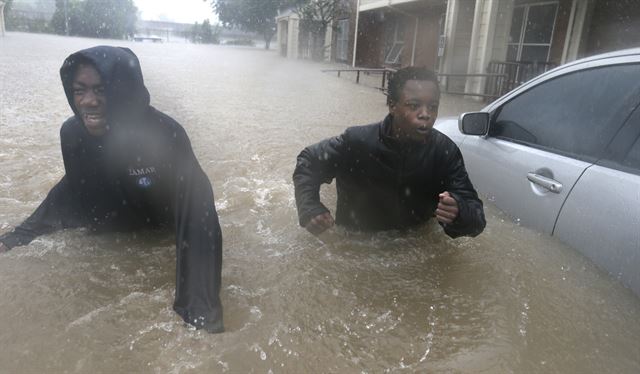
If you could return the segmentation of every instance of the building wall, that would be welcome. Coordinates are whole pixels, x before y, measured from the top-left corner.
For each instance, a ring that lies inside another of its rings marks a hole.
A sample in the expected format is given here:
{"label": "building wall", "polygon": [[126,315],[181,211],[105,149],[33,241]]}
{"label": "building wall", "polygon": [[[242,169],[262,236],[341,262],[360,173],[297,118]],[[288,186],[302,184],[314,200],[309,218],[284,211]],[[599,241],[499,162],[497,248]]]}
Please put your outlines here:
{"label": "building wall", "polygon": [[[415,22],[415,14],[419,19],[414,65],[436,68],[439,33],[439,16],[446,11],[446,25],[445,53],[438,70],[444,73],[465,74],[486,73],[489,62],[506,60],[514,4],[540,3],[546,0],[447,0],[446,7],[434,0],[399,1],[361,0],[361,10],[358,37],[357,66],[379,67],[384,65],[385,37],[392,30],[391,21],[394,17],[401,17],[405,26],[404,43],[405,47],[401,57],[401,66],[411,65]],[[551,42],[549,62],[557,64],[584,56],[624,48],[640,46],[640,0],[556,0],[558,7]],[[450,78],[450,82],[468,92],[481,92],[484,78],[470,77],[466,78]]]}
{"label": "building wall", "polygon": [[[336,16],[336,22],[339,20],[349,19],[349,29],[348,52],[348,57],[346,63],[351,64],[353,60],[353,48],[355,39],[354,37],[356,28],[357,8],[357,0],[345,0],[346,5],[346,9],[341,13]],[[334,32],[332,36],[331,61],[336,61],[336,50],[335,46],[337,45],[337,33]],[[334,25],[335,28],[335,22]]]}
{"label": "building wall", "polygon": [[[402,6],[415,4],[428,5],[430,6],[439,3],[445,3],[441,0],[360,0],[360,10],[365,11],[383,8],[391,6]],[[472,0],[463,0],[466,1],[474,1]]]}
{"label": "building wall", "polygon": [[299,16],[290,12],[285,13],[276,18],[276,22],[277,28],[276,32],[277,40],[276,38],[278,52],[284,57],[295,59],[299,58]]}
{"label": "building wall", "polygon": [[377,68],[382,66],[383,61],[384,29],[384,25],[379,11],[371,11],[367,12],[361,12],[359,21],[357,51],[356,62],[356,66]]}
{"label": "building wall", "polygon": [[287,29],[287,57],[290,58],[294,58],[294,59],[299,57],[299,18],[293,15],[288,18]]}
{"label": "building wall", "polygon": [[[445,44],[444,57],[439,68],[440,73],[467,74],[469,60],[475,7],[475,1],[463,0],[449,0],[447,7],[447,11],[445,25]],[[460,92],[464,91],[466,79],[462,77],[445,77],[441,82],[447,86],[450,91]]]}
{"label": "building wall", "polygon": [[619,0],[615,1],[597,0],[594,8],[587,35],[585,55],[591,55],[621,49],[640,46],[640,1],[636,0]]}
{"label": "building wall", "polygon": [[[487,52],[486,49],[493,46],[493,40],[489,40],[489,32],[491,24],[489,4],[491,0],[480,1],[476,6],[480,9],[480,20],[479,32],[477,36],[478,41],[476,53],[472,58],[474,62],[473,64],[474,68],[470,72],[482,72],[484,69],[483,64],[485,56]],[[487,45],[491,42],[491,46]]]}
{"label": "building wall", "polygon": [[451,73],[466,73],[467,71],[473,23],[473,18],[475,7],[474,1],[463,1],[459,9],[457,27],[455,31],[453,58],[449,63],[451,64]]}
{"label": "building wall", "polygon": [[416,43],[413,66],[423,66],[435,70],[436,68],[439,31],[439,22],[441,14],[446,10],[442,8],[433,8],[428,13],[418,17],[418,27],[417,34],[415,32],[416,17],[402,16],[402,22],[405,22],[406,28],[404,38],[405,47],[402,54],[401,63],[402,66],[410,66],[411,62],[414,34],[416,34]]}
{"label": "building wall", "polygon": [[507,46],[509,38],[513,8],[513,0],[499,0],[498,8],[494,22],[495,24],[493,47],[491,54],[491,60],[505,61],[507,53]]}
{"label": "building wall", "polygon": [[379,0],[361,0],[360,2],[361,6],[367,6],[373,4],[377,2],[379,2]]}
{"label": "building wall", "polygon": [[573,0],[559,0],[558,9],[554,30],[549,58],[549,62],[560,65],[570,19]]}
{"label": "building wall", "polygon": [[[411,1],[408,7],[382,7],[378,9],[360,12],[356,66],[379,67],[386,66],[385,61],[386,42],[393,37],[396,19],[404,26],[403,42],[404,46],[398,63],[392,66],[401,67],[413,65],[424,66],[436,70],[438,59],[438,40],[440,32],[440,19],[446,10],[443,2]],[[414,35],[416,39],[414,52]],[[418,20],[416,31],[416,16]]]}
{"label": "building wall", "polygon": [[495,32],[494,23],[497,13],[497,0],[477,0],[474,18],[478,25],[476,25],[476,33],[472,35],[472,39],[475,38],[475,50],[472,44],[471,49],[470,62],[468,70],[469,73],[485,73],[486,65],[492,57],[493,46],[497,44],[494,39]]}
{"label": "building wall", "polygon": [[[481,74],[486,72],[486,68],[492,58],[493,48],[495,44],[495,40],[496,30],[494,21],[497,17],[499,6],[499,0],[476,0],[476,7],[474,13],[474,23],[471,40],[469,63],[467,71],[470,74]],[[485,78],[479,77],[469,77],[466,81],[465,92],[482,93],[484,89]]]}
{"label": "building wall", "polygon": [[288,19],[277,19],[277,30],[276,34],[277,38],[277,50],[280,55],[287,58],[288,28]]}
{"label": "building wall", "polygon": [[323,60],[326,61],[331,61],[332,54],[333,34],[333,29],[330,24],[326,29],[325,31],[323,47],[324,52],[323,55]]}
{"label": "building wall", "polygon": [[0,36],[4,36],[5,34],[5,28],[4,13],[4,9],[5,3],[2,1],[0,1]]}

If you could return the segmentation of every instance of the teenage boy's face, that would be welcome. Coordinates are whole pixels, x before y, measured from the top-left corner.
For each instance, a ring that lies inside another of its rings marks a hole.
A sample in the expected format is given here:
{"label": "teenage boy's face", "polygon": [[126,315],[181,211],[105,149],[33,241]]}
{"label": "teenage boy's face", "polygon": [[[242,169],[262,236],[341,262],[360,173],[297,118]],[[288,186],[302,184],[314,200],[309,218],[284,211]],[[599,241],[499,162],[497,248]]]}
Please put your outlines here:
{"label": "teenage boy's face", "polygon": [[94,136],[100,136],[105,134],[107,130],[107,119],[105,90],[98,72],[92,65],[80,65],[76,72],[72,83],[73,99],[74,105],[84,124],[89,133]]}
{"label": "teenage boy's face", "polygon": [[434,82],[419,80],[408,80],[401,91],[397,102],[392,102],[389,106],[389,110],[393,117],[393,135],[400,139],[404,140],[425,141],[435,122],[438,112],[440,94],[437,86]]}

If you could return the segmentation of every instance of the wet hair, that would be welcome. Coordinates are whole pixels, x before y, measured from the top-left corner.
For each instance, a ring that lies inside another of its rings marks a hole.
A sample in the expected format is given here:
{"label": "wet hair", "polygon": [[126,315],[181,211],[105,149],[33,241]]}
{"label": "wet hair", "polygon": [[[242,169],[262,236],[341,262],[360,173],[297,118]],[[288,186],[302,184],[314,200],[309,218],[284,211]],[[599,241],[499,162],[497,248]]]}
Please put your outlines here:
{"label": "wet hair", "polygon": [[426,81],[430,81],[434,83],[439,91],[440,91],[438,79],[437,75],[432,71],[424,67],[406,67],[398,70],[390,76],[388,83],[387,102],[387,106],[397,102],[400,97],[400,93],[407,81],[411,80]]}

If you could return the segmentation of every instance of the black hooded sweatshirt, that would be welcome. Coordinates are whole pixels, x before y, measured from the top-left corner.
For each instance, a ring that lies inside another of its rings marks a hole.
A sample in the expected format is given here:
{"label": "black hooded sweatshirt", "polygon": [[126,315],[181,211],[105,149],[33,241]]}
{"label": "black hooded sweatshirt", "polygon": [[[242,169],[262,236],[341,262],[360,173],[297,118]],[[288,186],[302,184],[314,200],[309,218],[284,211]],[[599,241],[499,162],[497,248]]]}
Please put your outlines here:
{"label": "black hooded sweatshirt", "polygon": [[392,116],[388,115],[383,121],[373,124],[348,128],[342,135],[322,141],[306,148],[299,154],[293,177],[300,226],[305,226],[314,216],[330,211],[320,202],[319,191],[321,184],[331,182],[335,177],[337,185],[337,199],[336,224],[359,230],[378,230],[401,229],[423,223],[433,216],[437,206],[439,193],[448,191],[458,204],[459,216],[450,224],[441,224],[449,237],[475,236],[482,232],[486,224],[483,209],[483,205],[468,177],[461,153],[453,141],[435,129],[431,131],[424,143],[400,142],[391,136]]}
{"label": "black hooded sweatshirt", "polygon": [[[176,121],[149,105],[150,97],[144,84],[139,62],[134,53],[126,48],[100,46],[73,53],[63,63],[60,73],[67,99],[75,115],[64,122],[60,132],[65,175],[52,189],[36,211],[13,231],[0,237],[0,241],[10,248],[28,244],[37,236],[63,228],[86,227],[94,231],[132,230],[149,227],[174,227],[177,253],[175,302],[173,308],[187,323],[211,332],[223,332],[222,309],[219,297],[222,257],[222,236],[210,183],[195,157],[185,130]],[[108,130],[103,136],[91,136],[85,127],[74,105],[72,83],[77,67],[81,64],[91,64],[98,72],[105,89]]]}

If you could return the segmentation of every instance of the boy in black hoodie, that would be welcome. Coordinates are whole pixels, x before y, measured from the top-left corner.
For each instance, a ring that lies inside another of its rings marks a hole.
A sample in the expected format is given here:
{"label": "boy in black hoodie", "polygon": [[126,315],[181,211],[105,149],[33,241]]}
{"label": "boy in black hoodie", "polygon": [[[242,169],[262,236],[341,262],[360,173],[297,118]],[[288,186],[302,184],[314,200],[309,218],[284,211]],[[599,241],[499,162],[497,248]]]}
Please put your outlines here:
{"label": "boy in black hoodie", "polygon": [[482,204],[467,174],[461,153],[453,141],[433,128],[438,112],[440,93],[437,76],[426,68],[408,67],[396,71],[389,82],[388,104],[389,114],[380,122],[364,126],[349,127],[343,134],[306,147],[298,156],[293,178],[300,225],[316,236],[334,226],[334,217],[320,199],[319,191],[321,185],[336,179],[337,195],[336,223],[351,229],[372,231],[379,230],[400,229],[420,224],[435,216],[447,235],[453,238],[461,236],[476,236],[482,232],[486,224]]}
{"label": "boy in black hoodie", "polygon": [[131,230],[148,227],[174,227],[177,253],[176,286],[174,309],[187,323],[211,332],[223,332],[222,307],[219,297],[222,256],[222,237],[210,182],[195,158],[187,134],[177,122],[149,105],[150,97],[144,83],[138,59],[133,52],[126,48],[99,46],[74,53],[65,60],[60,70],[61,79],[69,103],[75,115],[64,122],[60,132],[65,175],[53,188],[35,212],[13,231],[0,236],[0,252],[31,242],[35,237],[64,228],[87,227],[93,231]]}

